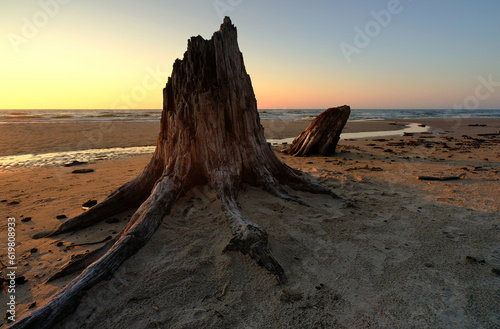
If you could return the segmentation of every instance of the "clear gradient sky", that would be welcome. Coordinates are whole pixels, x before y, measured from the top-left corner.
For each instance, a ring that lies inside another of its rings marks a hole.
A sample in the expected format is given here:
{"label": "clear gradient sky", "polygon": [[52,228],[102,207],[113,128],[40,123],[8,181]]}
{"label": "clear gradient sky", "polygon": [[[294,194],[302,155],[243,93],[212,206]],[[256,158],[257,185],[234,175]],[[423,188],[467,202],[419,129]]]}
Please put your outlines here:
{"label": "clear gradient sky", "polygon": [[243,53],[247,71],[251,75],[259,109],[325,108],[345,104],[358,108],[406,109],[423,108],[449,109],[460,104],[468,108],[500,108],[500,0],[357,0],[265,0],[71,0],[9,1],[1,0],[0,5],[0,109],[101,109],[124,108],[156,109],[162,106],[162,90],[176,58],[182,58],[189,37],[199,35],[208,38],[218,29],[224,15],[229,15],[238,29],[240,49]]}

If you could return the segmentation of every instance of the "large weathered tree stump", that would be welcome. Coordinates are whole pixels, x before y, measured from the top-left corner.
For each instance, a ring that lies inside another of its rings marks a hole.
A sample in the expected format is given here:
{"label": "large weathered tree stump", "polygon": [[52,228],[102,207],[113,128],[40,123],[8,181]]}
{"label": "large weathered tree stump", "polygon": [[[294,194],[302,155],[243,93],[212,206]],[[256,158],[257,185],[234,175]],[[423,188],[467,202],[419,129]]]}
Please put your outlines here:
{"label": "large weathered tree stump", "polygon": [[346,105],[328,109],[315,118],[309,126],[293,141],[292,145],[288,151],[288,154],[294,156],[307,156],[312,154],[323,155],[334,154],[341,133],[348,120],[350,113],[350,107]]}
{"label": "large weathered tree stump", "polygon": [[286,282],[286,274],[267,246],[268,236],[264,229],[246,219],[242,214],[237,203],[238,192],[243,184],[258,186],[272,194],[287,200],[304,203],[296,197],[289,195],[283,186],[287,185],[297,190],[335,195],[329,190],[304,178],[301,173],[280,162],[264,138],[264,132],[259,120],[256,101],[250,78],[245,69],[243,58],[237,43],[237,31],[227,16],[219,29],[208,41],[199,36],[190,39],[182,61],[177,59],[163,94],[164,104],[157,146],[152,158],[142,174],[113,193],[98,205],[64,223],[51,233],[39,234],[35,238],[45,238],[75,231],[98,223],[115,214],[134,207],[138,207],[127,226],[115,237],[100,248],[68,264],[50,279],[55,279],[71,273],[83,271],[45,305],[27,317],[14,324],[12,328],[47,328],[76,308],[83,293],[105,277],[109,277],[124,261],[146,244],[169,212],[179,196],[194,187],[207,184],[217,192],[233,235],[225,251],[239,251],[250,256],[260,265],[276,276],[279,282]]}

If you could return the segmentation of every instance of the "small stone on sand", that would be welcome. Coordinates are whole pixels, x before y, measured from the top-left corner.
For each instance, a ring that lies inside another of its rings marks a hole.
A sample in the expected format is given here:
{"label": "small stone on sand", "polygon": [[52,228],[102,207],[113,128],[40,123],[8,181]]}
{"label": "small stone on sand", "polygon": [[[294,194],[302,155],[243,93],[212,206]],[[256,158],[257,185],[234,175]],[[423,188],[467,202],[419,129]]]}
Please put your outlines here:
{"label": "small stone on sand", "polygon": [[72,174],[74,174],[89,173],[94,172],[94,169],[80,169],[72,171]]}
{"label": "small stone on sand", "polygon": [[90,208],[97,204],[97,200],[88,200],[88,201],[82,204],[82,207],[86,208]]}

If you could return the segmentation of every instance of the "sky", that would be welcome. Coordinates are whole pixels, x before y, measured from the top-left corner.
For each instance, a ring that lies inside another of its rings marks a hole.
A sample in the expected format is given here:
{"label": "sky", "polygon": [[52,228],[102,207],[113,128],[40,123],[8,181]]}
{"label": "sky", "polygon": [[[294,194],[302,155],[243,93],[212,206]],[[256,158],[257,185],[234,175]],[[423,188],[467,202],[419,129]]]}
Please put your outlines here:
{"label": "sky", "polygon": [[64,0],[14,1],[0,0],[0,109],[160,109],[162,105],[162,92],[176,58],[183,58],[189,37],[199,35],[209,38],[218,30],[224,16],[229,16],[238,30],[238,40],[260,109],[321,109],[347,104],[356,109],[500,109],[500,1],[496,0],[328,0],[140,0]]}

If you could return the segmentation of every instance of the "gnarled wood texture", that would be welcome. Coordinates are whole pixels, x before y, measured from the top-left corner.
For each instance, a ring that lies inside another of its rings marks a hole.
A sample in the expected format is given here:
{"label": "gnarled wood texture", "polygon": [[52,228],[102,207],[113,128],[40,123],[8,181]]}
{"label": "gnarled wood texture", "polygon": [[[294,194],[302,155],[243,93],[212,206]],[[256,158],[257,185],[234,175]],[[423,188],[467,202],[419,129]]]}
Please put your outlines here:
{"label": "gnarled wood texture", "polygon": [[183,58],[174,63],[172,74],[164,90],[164,100],[160,131],[155,152],[149,164],[141,175],[112,194],[101,204],[68,221],[47,236],[52,236],[74,231],[96,223],[128,207],[141,204],[126,227],[114,238],[97,250],[70,263],[54,275],[53,279],[84,269],[82,273],[45,305],[27,317],[14,324],[12,328],[48,328],[75,308],[84,292],[111,273],[148,241],[181,194],[198,185],[207,184],[216,191],[234,237],[229,242],[226,251],[236,250],[249,255],[259,264],[275,275],[280,283],[286,282],[285,272],[267,246],[268,236],[264,229],[249,221],[242,215],[236,202],[240,186],[245,183],[260,187],[275,195],[288,200],[303,203],[297,198],[288,194],[282,185],[286,184],[295,189],[335,196],[330,190],[307,180],[297,171],[280,162],[264,138],[263,128],[260,124],[254,92],[237,43],[237,31],[227,16],[219,31],[214,33],[210,40],[204,40],[201,36],[191,38]]}
{"label": "gnarled wood texture", "polygon": [[312,122],[293,142],[287,153],[293,156],[307,156],[312,154],[323,155],[334,154],[341,133],[350,115],[350,107],[346,105],[328,109],[315,118]]}

